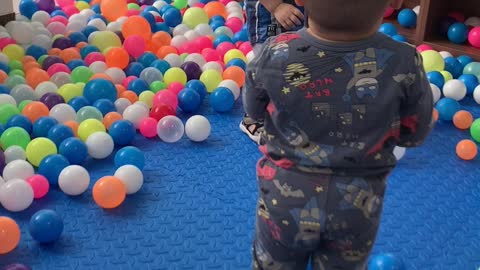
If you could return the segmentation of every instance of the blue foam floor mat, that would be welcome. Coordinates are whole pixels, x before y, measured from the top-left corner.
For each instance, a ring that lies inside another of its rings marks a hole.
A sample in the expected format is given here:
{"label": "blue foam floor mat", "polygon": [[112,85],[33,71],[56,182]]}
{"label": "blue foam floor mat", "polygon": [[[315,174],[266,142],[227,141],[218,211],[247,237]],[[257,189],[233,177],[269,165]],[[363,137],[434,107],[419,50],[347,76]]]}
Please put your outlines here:
{"label": "blue foam floor mat", "polygon": [[[252,240],[256,195],[255,164],[259,156],[256,146],[237,129],[242,113],[238,103],[233,113],[220,115],[209,111],[202,112],[212,123],[213,133],[208,142],[201,144],[191,143],[186,139],[171,145],[138,137],[133,144],[146,152],[145,185],[139,193],[130,197],[117,209],[105,211],[94,204],[90,190],[80,197],[70,198],[58,191],[53,191],[45,198],[37,201],[27,210],[21,213],[9,213],[2,208],[0,214],[12,217],[19,223],[22,231],[22,239],[18,248],[8,255],[0,256],[0,266],[14,262],[27,264],[36,270],[51,269],[170,269],[251,269],[250,245]],[[455,145],[461,138],[468,138],[468,133],[457,130],[450,124],[440,123],[424,146],[408,151],[390,178],[381,227],[373,253],[390,252],[404,260],[407,269],[439,269],[458,270],[477,269],[480,265],[480,178],[480,161],[462,162],[455,155]],[[62,238],[53,245],[40,246],[32,240],[28,232],[28,221],[32,214],[43,208],[55,209],[64,218],[65,228]],[[92,173],[92,180],[114,173],[111,158],[100,162],[89,161],[86,166]],[[480,118],[480,109],[474,107],[473,102],[467,102],[467,106]]]}

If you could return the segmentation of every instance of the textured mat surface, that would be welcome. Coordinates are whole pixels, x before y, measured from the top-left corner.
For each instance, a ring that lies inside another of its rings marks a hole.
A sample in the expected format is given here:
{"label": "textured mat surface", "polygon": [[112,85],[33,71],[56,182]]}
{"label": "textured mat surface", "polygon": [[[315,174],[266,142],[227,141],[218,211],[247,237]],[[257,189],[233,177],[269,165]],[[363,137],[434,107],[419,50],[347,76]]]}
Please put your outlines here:
{"label": "textured mat surface", "polygon": [[[0,256],[0,267],[8,263],[17,262],[30,265],[36,270],[47,269],[250,269],[250,245],[252,237],[256,191],[254,166],[259,155],[254,145],[237,128],[242,114],[239,103],[234,112],[226,115],[220,115],[207,111],[203,112],[212,121],[213,133],[208,142],[203,144],[194,144],[185,139],[176,144],[170,145],[155,140],[149,141],[138,137],[134,144],[144,150],[148,161],[145,171],[146,182],[141,192],[128,198],[122,206],[112,211],[104,211],[95,205],[91,196],[91,190],[77,198],[70,198],[57,191],[51,192],[47,198],[37,201],[27,211],[14,215],[0,208],[0,215],[12,216],[22,227],[22,240],[20,246],[7,256]],[[408,152],[390,178],[381,229],[374,252],[392,252],[404,260],[408,269],[437,269],[462,270],[477,269],[480,265],[480,206],[480,161],[466,162],[459,161],[455,155],[455,144],[462,138],[468,137],[468,133],[456,130],[449,124],[439,124],[426,145]],[[27,233],[29,217],[36,211],[45,208],[54,209],[64,217],[65,231],[60,241],[50,246],[38,246]],[[93,180],[113,173],[113,159],[100,162],[88,162],[87,167],[92,173]],[[476,108],[476,117],[480,117],[480,110]],[[473,108],[473,104],[469,102],[468,107]]]}

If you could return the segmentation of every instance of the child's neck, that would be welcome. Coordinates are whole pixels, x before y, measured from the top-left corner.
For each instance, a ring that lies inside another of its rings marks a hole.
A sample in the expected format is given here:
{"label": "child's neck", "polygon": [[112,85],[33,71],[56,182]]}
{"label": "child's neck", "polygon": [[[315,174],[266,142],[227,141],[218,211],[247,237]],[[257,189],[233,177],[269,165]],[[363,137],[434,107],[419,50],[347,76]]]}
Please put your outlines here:
{"label": "child's neck", "polygon": [[342,32],[329,32],[324,30],[309,22],[308,28],[307,29],[309,33],[318,39],[323,41],[341,43],[351,42],[358,41],[370,38],[377,33],[377,28],[374,28],[370,31],[363,33],[355,33],[357,34],[352,33]]}

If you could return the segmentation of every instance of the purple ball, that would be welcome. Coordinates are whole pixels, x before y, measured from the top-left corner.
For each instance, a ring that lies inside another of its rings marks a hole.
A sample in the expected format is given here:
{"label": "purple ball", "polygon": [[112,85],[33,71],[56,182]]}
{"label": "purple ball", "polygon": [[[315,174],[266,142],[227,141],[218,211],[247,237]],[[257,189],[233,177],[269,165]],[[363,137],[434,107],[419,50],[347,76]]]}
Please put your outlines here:
{"label": "purple ball", "polygon": [[34,0],[34,1],[37,5],[39,9],[40,10],[44,11],[48,13],[50,13],[54,11],[55,7],[55,1],[53,0]]}
{"label": "purple ball", "polygon": [[0,150],[0,171],[3,172],[3,170],[6,164],[5,163],[5,158],[4,154],[2,150]]}
{"label": "purple ball", "polygon": [[44,103],[49,109],[50,109],[56,105],[58,104],[65,103],[65,101],[63,97],[56,93],[46,93],[40,98],[40,102]]}
{"label": "purple ball", "polygon": [[189,61],[187,62],[185,62],[181,67],[185,72],[187,76],[188,81],[193,80],[198,80],[200,77],[202,73],[202,71],[200,67],[197,63]]}
{"label": "purple ball", "polygon": [[154,1],[155,0],[138,0],[138,3],[141,7],[142,5],[146,5],[150,6],[153,5]]}
{"label": "purple ball", "polygon": [[31,268],[25,265],[17,263],[13,264],[11,264],[6,266],[3,268],[1,269],[4,270],[31,270]]}
{"label": "purple ball", "polygon": [[64,64],[64,63],[63,59],[57,56],[48,56],[44,61],[42,65],[42,69],[46,70],[45,71],[53,65],[59,63]]}
{"label": "purple ball", "polygon": [[448,17],[444,17],[440,22],[439,33],[441,36],[447,36],[449,29],[451,25],[457,22],[455,19],[449,16],[446,16]]}
{"label": "purple ball", "polygon": [[57,48],[63,50],[69,48],[74,47],[74,46],[73,42],[69,39],[64,37],[60,37],[55,40],[52,45],[53,48]]}

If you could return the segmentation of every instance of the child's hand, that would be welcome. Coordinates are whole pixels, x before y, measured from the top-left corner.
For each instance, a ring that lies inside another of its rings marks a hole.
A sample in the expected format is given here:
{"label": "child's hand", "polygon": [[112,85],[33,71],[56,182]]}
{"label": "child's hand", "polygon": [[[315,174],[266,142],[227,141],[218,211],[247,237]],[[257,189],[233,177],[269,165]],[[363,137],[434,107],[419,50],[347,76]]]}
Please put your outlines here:
{"label": "child's hand", "polygon": [[291,30],[297,26],[301,26],[303,23],[304,17],[303,13],[294,6],[290,4],[284,3],[282,3],[276,7],[273,13],[276,19],[281,25],[281,26],[287,30]]}

